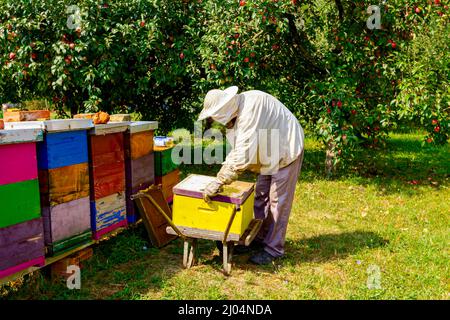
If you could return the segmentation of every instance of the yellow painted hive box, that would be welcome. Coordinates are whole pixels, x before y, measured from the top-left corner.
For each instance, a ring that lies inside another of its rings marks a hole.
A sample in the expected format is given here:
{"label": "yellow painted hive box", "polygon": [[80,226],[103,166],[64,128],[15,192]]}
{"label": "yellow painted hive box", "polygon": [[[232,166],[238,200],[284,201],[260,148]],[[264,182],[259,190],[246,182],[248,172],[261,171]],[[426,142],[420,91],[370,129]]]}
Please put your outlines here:
{"label": "yellow painted hive box", "polygon": [[226,229],[234,208],[236,207],[237,211],[232,225],[229,232],[231,238],[238,239],[243,235],[254,217],[253,209],[254,205],[254,184],[246,182],[236,181],[229,185],[224,186],[223,191],[219,194],[211,199],[211,203],[206,203],[202,197],[202,193],[207,184],[216,178],[213,177],[192,174],[178,184],[173,189],[174,196],[173,205],[173,222],[177,227],[204,230],[220,233],[224,233]]}

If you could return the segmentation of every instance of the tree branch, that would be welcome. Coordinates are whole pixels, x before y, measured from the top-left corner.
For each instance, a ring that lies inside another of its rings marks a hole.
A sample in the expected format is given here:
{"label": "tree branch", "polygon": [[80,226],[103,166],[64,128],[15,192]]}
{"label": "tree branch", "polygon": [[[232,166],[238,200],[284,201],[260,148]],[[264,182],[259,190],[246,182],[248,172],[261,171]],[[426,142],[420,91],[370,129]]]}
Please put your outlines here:
{"label": "tree branch", "polygon": [[288,20],[289,28],[292,39],[295,47],[299,52],[302,58],[307,62],[306,66],[309,70],[317,72],[321,75],[325,75],[327,72],[327,70],[317,65],[314,61],[314,59],[303,45],[304,42],[307,41],[305,37],[300,36],[300,34],[295,24],[295,17],[291,14],[285,14],[285,16]]}
{"label": "tree branch", "polygon": [[344,10],[341,0],[335,0],[335,3],[337,7],[339,14],[339,18],[340,22],[343,22],[344,18]]}

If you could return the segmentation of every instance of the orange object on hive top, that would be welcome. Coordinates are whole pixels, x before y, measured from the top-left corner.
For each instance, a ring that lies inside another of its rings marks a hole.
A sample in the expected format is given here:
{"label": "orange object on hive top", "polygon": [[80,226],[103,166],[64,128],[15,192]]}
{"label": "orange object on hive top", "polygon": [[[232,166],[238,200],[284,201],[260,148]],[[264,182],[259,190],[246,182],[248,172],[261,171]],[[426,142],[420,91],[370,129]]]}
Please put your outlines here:
{"label": "orange object on hive top", "polygon": [[92,119],[93,119],[93,123],[96,124],[104,124],[108,123],[108,122],[110,118],[109,114],[105,112],[99,112],[95,114],[94,115]]}

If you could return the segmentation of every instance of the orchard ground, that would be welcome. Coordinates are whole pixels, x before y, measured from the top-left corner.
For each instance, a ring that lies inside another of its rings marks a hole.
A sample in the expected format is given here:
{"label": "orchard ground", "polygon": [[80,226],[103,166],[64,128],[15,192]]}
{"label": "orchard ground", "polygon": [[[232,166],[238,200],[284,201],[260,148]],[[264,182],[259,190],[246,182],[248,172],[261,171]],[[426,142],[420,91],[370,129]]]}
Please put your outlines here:
{"label": "orchard ground", "polygon": [[[182,269],[182,243],[179,239],[161,249],[151,248],[142,224],[94,247],[94,257],[83,265],[81,290],[68,290],[63,282],[52,282],[43,272],[34,274],[12,285],[1,289],[3,299],[450,299],[450,272],[448,263],[450,196],[449,184],[450,164],[450,146],[436,148],[431,146],[420,147],[424,133],[393,134],[386,151],[362,151],[349,166],[333,179],[325,179],[323,172],[324,151],[321,143],[307,139],[304,165],[298,186],[287,235],[286,256],[272,265],[264,267],[253,266],[247,262],[249,255],[235,256],[231,277],[225,277],[221,272],[221,259],[213,241],[200,241],[200,260],[198,265],[189,270]],[[183,177],[192,172],[213,175],[219,166],[186,166],[181,168]],[[367,281],[379,267],[379,288],[368,289]],[[245,175],[243,179],[252,181],[253,175]]]}

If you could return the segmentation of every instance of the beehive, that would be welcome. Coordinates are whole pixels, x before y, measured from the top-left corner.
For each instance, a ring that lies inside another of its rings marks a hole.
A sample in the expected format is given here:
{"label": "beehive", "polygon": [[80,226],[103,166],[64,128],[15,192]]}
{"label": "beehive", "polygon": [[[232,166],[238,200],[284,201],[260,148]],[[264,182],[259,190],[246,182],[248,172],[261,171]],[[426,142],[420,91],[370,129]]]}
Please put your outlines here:
{"label": "beehive", "polygon": [[124,142],[125,148],[126,187],[126,202],[127,218],[129,223],[133,223],[137,221],[138,217],[138,211],[134,203],[130,198],[132,194],[136,194],[140,190],[145,189],[154,183],[155,178],[154,169],[153,138],[155,129],[157,129],[158,123],[154,121],[139,121],[129,123]]}
{"label": "beehive", "polygon": [[156,146],[152,149],[154,149],[155,163],[155,175],[158,176],[163,176],[173,171],[178,168],[178,166],[172,159],[172,153],[173,147],[162,147]]}
{"label": "beehive", "polygon": [[213,198],[211,203],[206,203],[202,197],[202,193],[207,184],[216,178],[213,177],[198,175],[190,175],[173,188],[174,195],[173,206],[173,221],[176,226],[186,228],[210,231],[214,233],[223,233],[226,229],[229,220],[234,208],[238,208],[232,225],[229,232],[229,239],[236,241],[243,235],[253,218],[254,194],[254,184],[245,182],[237,181],[224,187],[223,192]]}
{"label": "beehive", "polygon": [[124,133],[128,127],[128,123],[124,122],[122,123],[112,123],[96,125],[90,130],[89,145],[90,162],[89,164],[90,176],[91,224],[94,239],[98,239],[105,234],[127,224],[126,214],[125,193],[125,158]]}
{"label": "beehive", "polygon": [[39,175],[40,198],[44,228],[44,236],[47,252],[51,255],[63,252],[86,242],[86,236],[91,237],[89,190],[90,192],[88,162],[88,141],[87,130],[93,127],[92,120],[70,119],[66,120],[56,120],[9,123],[5,125],[18,129],[33,127],[41,128],[45,131],[44,140],[38,144],[37,152]]}
{"label": "beehive", "polygon": [[30,128],[22,130],[0,130],[0,234],[0,278],[4,277],[35,265],[42,265],[44,261],[44,253],[43,230],[39,197],[39,190],[36,149],[36,143],[43,140],[43,130],[36,128]]}
{"label": "beehive", "polygon": [[180,172],[179,169],[175,169],[175,170],[163,176],[156,176],[155,179],[155,184],[157,185],[161,185],[161,188],[164,195],[165,200],[169,203],[173,202],[173,188],[180,182],[180,178],[179,176]]}

